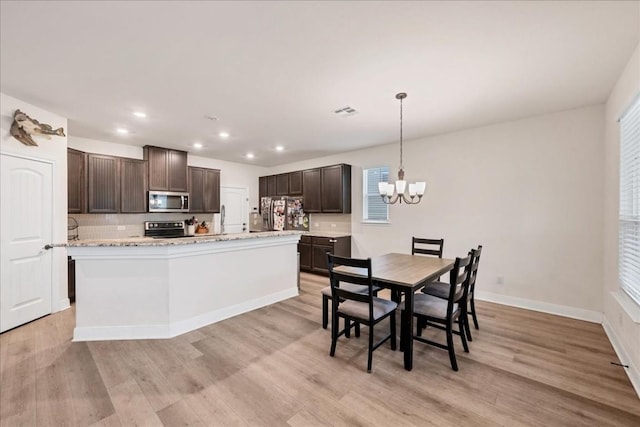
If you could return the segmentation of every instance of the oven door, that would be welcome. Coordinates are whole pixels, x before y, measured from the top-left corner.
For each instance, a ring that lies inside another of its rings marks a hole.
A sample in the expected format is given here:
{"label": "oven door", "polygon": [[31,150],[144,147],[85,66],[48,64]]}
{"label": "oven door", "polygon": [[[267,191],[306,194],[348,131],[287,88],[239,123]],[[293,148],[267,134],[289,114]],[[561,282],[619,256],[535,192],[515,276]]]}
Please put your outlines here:
{"label": "oven door", "polygon": [[171,192],[149,191],[149,212],[189,212],[189,193]]}

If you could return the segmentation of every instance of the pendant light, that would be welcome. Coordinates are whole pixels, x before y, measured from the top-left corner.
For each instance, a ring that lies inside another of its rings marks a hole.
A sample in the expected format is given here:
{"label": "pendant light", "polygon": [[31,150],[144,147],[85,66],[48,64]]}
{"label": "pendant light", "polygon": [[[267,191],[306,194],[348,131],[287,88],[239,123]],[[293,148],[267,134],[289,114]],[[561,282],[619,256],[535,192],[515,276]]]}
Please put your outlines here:
{"label": "pendant light", "polygon": [[[403,100],[407,97],[407,93],[398,93],[395,97],[400,100],[400,164],[398,172],[398,180],[393,184],[386,182],[379,182],[379,192],[385,204],[393,204],[397,203],[416,204],[420,202],[426,188],[426,182],[422,182],[410,183],[407,187],[407,182],[404,178],[403,155],[403,135],[402,131],[403,107]],[[408,186],[408,195],[407,191]]]}

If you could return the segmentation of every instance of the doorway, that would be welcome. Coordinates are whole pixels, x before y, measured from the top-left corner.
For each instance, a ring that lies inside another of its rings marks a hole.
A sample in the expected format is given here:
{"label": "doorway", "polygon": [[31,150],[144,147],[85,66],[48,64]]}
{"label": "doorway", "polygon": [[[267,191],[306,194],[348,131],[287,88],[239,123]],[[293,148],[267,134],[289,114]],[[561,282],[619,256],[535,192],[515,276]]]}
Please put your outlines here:
{"label": "doorway", "polygon": [[1,180],[0,197],[1,214],[0,219],[0,230],[2,237],[0,244],[0,333],[48,314],[52,313],[52,251],[44,250],[44,246],[52,242],[53,228],[52,196],[53,190],[53,165],[48,162],[9,155],[2,153],[0,157]]}
{"label": "doorway", "polygon": [[247,229],[249,202],[248,204],[248,189],[240,187],[221,187],[221,202],[220,211],[221,221],[224,221],[224,228],[223,232],[227,234],[245,232]]}

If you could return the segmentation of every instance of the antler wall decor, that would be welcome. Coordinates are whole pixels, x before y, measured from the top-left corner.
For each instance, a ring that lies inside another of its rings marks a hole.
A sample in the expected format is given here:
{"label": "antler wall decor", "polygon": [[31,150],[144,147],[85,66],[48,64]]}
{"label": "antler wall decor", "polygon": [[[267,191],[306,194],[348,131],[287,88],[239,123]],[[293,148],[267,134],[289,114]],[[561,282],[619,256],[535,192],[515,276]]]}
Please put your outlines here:
{"label": "antler wall decor", "polygon": [[50,139],[50,135],[59,136],[66,136],[62,127],[54,130],[51,125],[41,123],[37,120],[31,118],[26,114],[17,109],[14,114],[14,120],[10,129],[10,134],[19,141],[25,145],[30,146],[37,146],[37,144],[31,136],[43,136]]}

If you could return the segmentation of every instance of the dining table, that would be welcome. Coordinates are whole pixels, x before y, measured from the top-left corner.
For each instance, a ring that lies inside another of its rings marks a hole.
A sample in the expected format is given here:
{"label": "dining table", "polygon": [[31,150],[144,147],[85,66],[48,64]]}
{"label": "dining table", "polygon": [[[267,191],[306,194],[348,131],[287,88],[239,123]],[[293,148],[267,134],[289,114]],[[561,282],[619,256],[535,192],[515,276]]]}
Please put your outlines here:
{"label": "dining table", "polygon": [[[375,284],[391,290],[392,299],[400,304],[402,295],[404,295],[404,314],[401,319],[401,342],[400,347],[404,352],[404,368],[410,372],[413,367],[413,309],[414,293],[430,282],[435,280],[452,269],[455,261],[451,259],[396,253],[388,253],[371,258],[372,268],[372,279]],[[338,266],[335,270],[359,275],[361,269],[343,266]]]}

